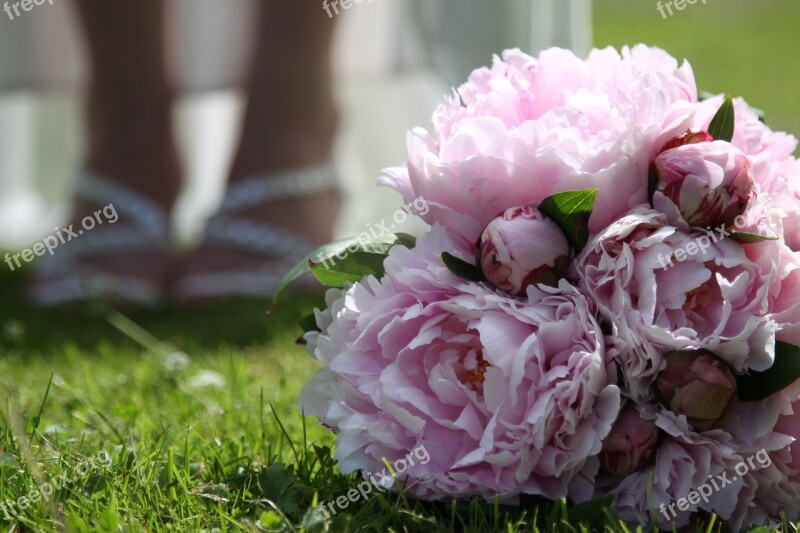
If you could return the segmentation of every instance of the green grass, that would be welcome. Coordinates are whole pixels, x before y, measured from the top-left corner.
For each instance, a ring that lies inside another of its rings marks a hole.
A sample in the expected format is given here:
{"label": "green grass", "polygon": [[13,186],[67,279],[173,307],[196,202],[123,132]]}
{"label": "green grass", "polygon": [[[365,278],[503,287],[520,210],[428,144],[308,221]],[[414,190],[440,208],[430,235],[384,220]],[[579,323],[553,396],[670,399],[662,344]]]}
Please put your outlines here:
{"label": "green grass", "polygon": [[[532,499],[512,508],[477,502],[427,504],[387,492],[353,504],[329,520],[313,509],[315,503],[334,500],[356,486],[359,478],[340,474],[332,458],[332,434],[296,412],[298,391],[319,366],[296,343],[295,319],[306,313],[314,300],[295,296],[278,315],[266,316],[266,303],[240,302],[189,309],[166,308],[120,314],[101,307],[66,311],[44,311],[27,308],[20,292],[20,276],[0,272],[0,502],[21,498],[37,487],[64,478],[69,479],[46,501],[34,503],[10,521],[0,509],[0,526],[9,531],[301,531],[625,531],[621,523],[603,514],[598,521],[581,523],[575,510]],[[595,9],[597,45],[648,42],[692,61],[700,86],[709,91],[732,91],[767,112],[768,122],[776,128],[800,133],[800,72],[795,67],[800,47],[800,4],[793,0],[707,0],[663,21],[651,0],[596,0]],[[110,465],[96,461],[86,472],[83,465],[101,451],[110,454]],[[718,522],[698,524],[696,531],[719,531]]]}

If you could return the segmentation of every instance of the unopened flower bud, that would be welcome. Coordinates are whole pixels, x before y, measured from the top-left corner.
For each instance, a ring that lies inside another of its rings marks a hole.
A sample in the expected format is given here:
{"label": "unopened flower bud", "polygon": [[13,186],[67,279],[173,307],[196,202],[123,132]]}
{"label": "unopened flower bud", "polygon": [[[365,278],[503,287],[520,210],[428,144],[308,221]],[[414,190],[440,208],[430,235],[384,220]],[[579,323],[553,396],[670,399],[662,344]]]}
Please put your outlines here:
{"label": "unopened flower bud", "polygon": [[509,209],[489,223],[480,239],[477,252],[477,260],[487,280],[498,288],[515,295],[525,295],[528,286],[539,283],[555,286],[568,270],[570,252],[569,245],[561,229],[537,209],[530,206],[524,206]]}
{"label": "unopened flower bud", "polygon": [[738,216],[745,212],[752,197],[755,183],[750,161],[746,155],[729,143],[721,141],[686,144],[662,152],[655,160],[654,167],[657,179],[655,194],[660,195],[675,206],[686,223],[695,227],[704,227],[730,226]]}
{"label": "unopened flower bud", "polygon": [[669,409],[678,415],[685,415],[694,429],[698,431],[706,431],[724,422],[733,410],[737,402],[737,383],[729,367],[707,349],[697,351],[673,351],[665,356],[666,366],[657,376],[657,387]]}
{"label": "unopened flower bud", "polygon": [[618,477],[624,477],[641,470],[650,465],[654,459],[657,449],[660,433],[654,421],[642,418],[632,402],[629,402],[620,413],[610,433],[603,443],[599,458],[602,468],[611,475]]}

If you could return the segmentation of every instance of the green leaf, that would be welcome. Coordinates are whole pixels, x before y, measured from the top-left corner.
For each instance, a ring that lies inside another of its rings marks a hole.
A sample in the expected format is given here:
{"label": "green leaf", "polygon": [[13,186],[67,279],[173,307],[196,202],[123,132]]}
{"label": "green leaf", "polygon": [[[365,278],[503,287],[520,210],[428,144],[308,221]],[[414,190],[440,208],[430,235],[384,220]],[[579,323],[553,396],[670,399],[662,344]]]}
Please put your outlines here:
{"label": "green leaf", "polygon": [[729,142],[732,140],[734,132],[734,124],[735,116],[733,102],[731,94],[727,94],[723,103],[709,125],[708,132],[714,139]]}
{"label": "green leaf", "polygon": [[545,199],[539,204],[538,209],[552,220],[561,228],[570,244],[576,252],[580,252],[586,244],[589,234],[588,222],[592,212],[598,191],[596,188],[577,191],[569,191],[555,194]]}
{"label": "green leaf", "polygon": [[277,306],[284,293],[292,283],[301,277],[311,272],[308,257],[306,257],[286,273],[279,284],[278,289],[273,299],[272,306],[273,310]]}
{"label": "green leaf", "polygon": [[443,252],[440,257],[442,261],[452,273],[466,280],[480,282],[485,281],[485,277],[479,267],[477,266],[462,260],[446,252]]}
{"label": "green leaf", "polygon": [[613,495],[607,495],[602,497],[579,504],[572,507],[568,510],[568,514],[569,522],[574,525],[581,524],[592,524],[600,521],[606,518],[608,510],[613,503]]}
{"label": "green leaf", "polygon": [[775,359],[772,367],[765,371],[737,377],[738,398],[742,401],[758,401],[766,398],[790,385],[800,377],[800,347],[777,341],[775,349]]}
{"label": "green leaf", "polygon": [[[319,273],[319,265],[328,265],[340,263],[354,253],[365,253],[386,256],[391,248],[397,245],[413,248],[416,241],[415,237],[405,234],[395,234],[391,233],[374,236],[365,232],[358,236],[342,239],[325,245],[314,251],[288,271],[279,284],[272,303],[272,310],[277,306],[288,287],[295,281],[301,277],[312,272],[315,264],[318,268],[315,274],[318,279],[322,277],[336,283],[341,282],[343,272],[341,267],[328,276],[324,273]],[[369,258],[359,257],[350,264],[354,268],[364,271],[375,263],[375,258]]]}
{"label": "green leaf", "polygon": [[778,237],[769,236],[761,235],[753,233],[745,232],[740,232],[736,231],[731,233],[730,238],[739,243],[744,244],[749,244],[766,241],[773,241],[778,240]]}
{"label": "green leaf", "polygon": [[327,258],[322,262],[316,262],[312,259],[309,263],[313,275],[326,287],[341,288],[348,283],[355,283],[369,275],[373,275],[380,279],[384,274],[384,268],[383,264],[388,254],[382,253],[372,253],[360,251],[355,251],[344,254],[344,259],[334,258]]}

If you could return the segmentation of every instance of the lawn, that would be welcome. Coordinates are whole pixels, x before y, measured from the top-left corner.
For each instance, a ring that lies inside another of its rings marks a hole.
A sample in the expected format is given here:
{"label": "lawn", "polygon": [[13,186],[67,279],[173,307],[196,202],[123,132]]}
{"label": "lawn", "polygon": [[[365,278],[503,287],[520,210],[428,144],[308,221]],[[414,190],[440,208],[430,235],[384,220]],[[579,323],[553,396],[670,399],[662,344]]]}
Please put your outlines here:
{"label": "lawn", "polygon": [[[295,296],[277,313],[267,316],[268,302],[239,302],[188,309],[166,308],[118,313],[102,306],[66,311],[37,311],[26,306],[20,292],[21,276],[0,270],[0,505],[11,501],[15,508],[0,508],[0,525],[11,531],[389,531],[617,531],[625,527],[611,517],[530,499],[513,508],[474,502],[427,504],[393,494],[373,494],[328,519],[313,506],[338,498],[357,486],[358,477],[341,475],[332,459],[332,436],[311,418],[305,419],[296,410],[298,391],[319,366],[294,342],[300,331],[294,322],[314,304],[313,297]],[[766,111],[768,123],[800,134],[800,73],[793,69],[799,52],[800,2],[788,1],[707,0],[663,20],[652,0],[600,0],[595,3],[596,44],[653,43],[692,61],[701,88],[745,95],[752,104]],[[697,527],[698,531],[717,531],[714,519]]]}

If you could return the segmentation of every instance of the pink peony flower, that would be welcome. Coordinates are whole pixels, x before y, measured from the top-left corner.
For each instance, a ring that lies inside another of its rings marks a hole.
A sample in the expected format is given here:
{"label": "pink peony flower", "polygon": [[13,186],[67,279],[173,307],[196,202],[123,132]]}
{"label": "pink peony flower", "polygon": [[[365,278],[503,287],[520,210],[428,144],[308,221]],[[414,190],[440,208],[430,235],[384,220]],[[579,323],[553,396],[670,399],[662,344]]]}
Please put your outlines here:
{"label": "pink peony flower", "polygon": [[586,499],[591,496],[602,440],[609,432],[619,410],[619,393],[603,336],[588,302],[574,287],[563,281],[558,288],[529,287],[526,302],[499,293],[485,284],[467,282],[451,274],[438,257],[444,249],[466,260],[471,252],[453,241],[442,227],[436,226],[411,250],[396,246],[386,261],[386,275],[380,281],[370,277],[344,291],[328,292],[329,310],[316,313],[321,333],[308,333],[309,350],[325,366],[302,390],[300,407],[337,433],[336,457],[343,472],[362,471],[363,476],[383,470],[383,458],[392,463],[423,444],[430,454],[430,462],[415,464],[399,474],[407,492],[428,499],[502,496],[505,500],[523,494]]}
{"label": "pink peony flower", "polygon": [[800,391],[797,382],[780,393],[782,401],[782,410],[773,430],[788,436],[795,440],[788,446],[789,455],[786,461],[786,466],[788,473],[788,478],[795,483],[800,484]]}
{"label": "pink peony flower", "polygon": [[652,398],[651,385],[662,364],[662,351],[704,348],[713,352],[736,372],[765,370],[773,364],[775,335],[778,327],[771,315],[768,299],[777,271],[777,263],[767,260],[755,262],[748,257],[746,248],[778,250],[780,245],[773,241],[743,246],[724,236],[685,232],[668,225],[665,215],[643,207],[636,209],[613,224],[589,243],[577,261],[580,286],[611,325],[617,358],[632,397],[637,400]]}
{"label": "pink peony flower", "polygon": [[[680,499],[686,499],[692,491],[724,474],[729,477],[739,459],[731,445],[706,436],[688,432],[665,440],[658,449],[654,464],[645,470],[639,471],[611,485],[602,487],[602,495],[610,491],[615,497],[615,514],[627,522],[647,529],[654,523],[664,529],[681,528],[690,523],[691,513],[703,510],[716,512],[725,521],[731,520],[742,486],[742,480],[738,479],[721,490],[711,492],[707,502],[701,499],[681,509],[676,506]],[[659,416],[656,423],[673,429],[673,423]]]}
{"label": "pink peony flower", "polygon": [[569,245],[561,229],[537,209],[530,206],[523,206],[509,209],[490,223],[481,235],[477,257],[479,264],[486,279],[500,289],[515,295],[525,295],[528,286],[539,283],[553,286],[557,286],[560,279],[564,277],[569,267],[570,251]]}
{"label": "pink peony flower", "polygon": [[654,145],[664,129],[664,115],[672,103],[697,101],[696,84],[689,64],[678,65],[677,61],[662,50],[641,45],[633,48],[594,50],[584,62],[567,50],[549,49],[535,59],[517,50],[508,50],[489,67],[476,70],[448,103],[438,109],[433,118],[433,134],[418,128],[409,133],[407,167],[387,169],[388,176],[378,182],[399,191],[407,200],[423,196],[431,208],[424,218],[428,223],[439,223],[474,244],[485,226],[500,212],[517,205],[537,204],[555,192],[593,188],[600,189],[590,226],[595,233],[632,208],[647,201],[648,176]]}
{"label": "pink peony flower", "polygon": [[[306,334],[310,351],[324,366],[301,392],[300,407],[336,433],[336,457],[344,473],[358,471],[391,490],[395,479],[379,475],[388,460],[409,494],[426,499],[481,497],[511,502],[522,493],[579,502],[613,493],[616,513],[629,522],[671,529],[689,524],[692,512],[714,512],[733,530],[799,515],[800,382],[761,401],[738,402],[734,375],[767,370],[774,363],[776,340],[800,345],[800,169],[794,136],[771,131],[742,99],[735,100],[735,131],[730,143],[712,140],[707,129],[723,97],[698,102],[691,68],[658,49],[641,46],[593,51],[584,62],[566,50],[550,49],[535,59],[517,50],[506,51],[491,67],[478,69],[434,115],[432,132],[416,128],[408,136],[407,166],[388,170],[381,182],[411,201],[423,197],[430,209],[421,217],[434,228],[411,250],[398,246],[391,251],[382,280],[371,277],[327,295],[328,309],[315,312],[320,332]],[[590,222],[590,243],[568,269],[578,288],[561,278],[570,250],[563,235],[533,207],[555,192],[590,188],[600,190]],[[438,257],[443,252],[478,261],[489,283],[468,282],[453,275]],[[768,241],[740,245],[731,236],[729,229],[777,237]],[[731,481],[693,500],[699,488],[727,478]],[[659,178],[650,209],[648,193],[651,169]],[[627,403],[620,414],[620,389],[614,384],[619,370]],[[424,446],[426,461],[413,453]],[[736,470],[749,460],[748,472]]]}
{"label": "pink peony flower", "polygon": [[653,461],[658,446],[659,430],[651,419],[642,418],[633,403],[629,402],[623,409],[614,425],[610,434],[605,440],[599,457],[601,466],[604,471],[615,477],[625,477],[648,466]]}
{"label": "pink peony flower", "polygon": [[703,228],[732,225],[735,218],[746,211],[753,192],[754,181],[748,158],[729,143],[720,141],[687,144],[664,151],[656,159],[654,165],[658,178],[653,204],[656,209],[670,213],[660,205],[667,201],[678,210],[684,221],[690,225]]}
{"label": "pink peony flower", "polygon": [[762,189],[768,191],[768,201],[776,207],[782,210],[785,215],[781,222],[784,228],[784,237],[787,244],[793,251],[800,251],[800,160],[791,159],[784,162],[777,171],[779,174],[773,182]]}
{"label": "pink peony flower", "polygon": [[707,431],[722,424],[735,408],[737,401],[737,383],[730,369],[710,352],[706,350],[690,351],[672,351],[664,356],[665,366],[658,375],[656,383],[659,391],[665,401],[665,405],[677,415],[685,415],[693,428],[698,431]]}
{"label": "pink peony flower", "polygon": [[791,457],[789,449],[794,437],[782,433],[781,420],[791,426],[791,417],[779,418],[780,413],[790,414],[787,390],[765,400],[738,403],[728,423],[712,431],[700,433],[694,432],[685,419],[651,402],[639,404],[644,416],[652,417],[665,436],[658,448],[653,466],[622,479],[599,479],[598,495],[610,492],[615,495],[615,509],[621,518],[646,529],[652,524],[671,530],[689,524],[692,513],[702,510],[718,514],[728,528],[737,531],[748,525],[775,523],[783,512],[791,519],[797,518],[796,500],[800,494],[800,484],[792,478]]}
{"label": "pink peony flower", "polygon": [[[735,114],[735,130],[731,144],[748,157],[755,183],[755,192],[766,202],[782,209],[786,215],[783,222],[787,244],[794,250],[800,250],[800,162],[794,156],[798,143],[796,138],[784,132],[774,132],[762,122],[756,112],[741,97],[734,100]],[[706,129],[723,101],[723,94],[700,102],[679,101],[672,104],[666,115],[662,132],[655,145],[661,147],[677,136],[689,131],[700,131]]]}
{"label": "pink peony flower", "polygon": [[772,288],[769,303],[773,318],[780,326],[780,330],[777,336],[777,340],[800,346],[800,252],[794,252],[784,245],[780,251],[779,267],[778,274]]}
{"label": "pink peony flower", "polygon": [[[765,302],[771,318],[778,326],[777,340],[796,345],[800,345],[800,252],[794,252],[783,243],[768,241],[747,245],[745,250],[749,259],[758,264],[763,271],[774,269],[776,273],[770,288],[769,294]],[[766,233],[773,234],[782,234],[782,227],[780,223],[776,225],[772,223],[774,216],[766,216],[761,221],[761,228],[767,227]]]}

